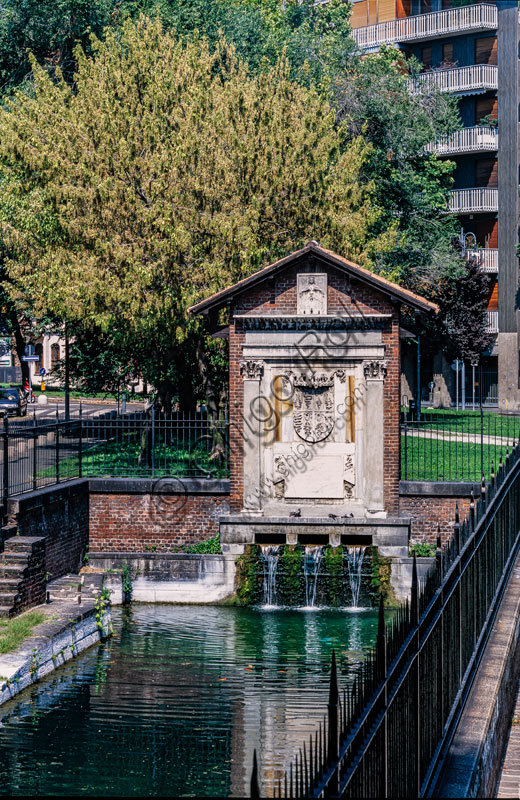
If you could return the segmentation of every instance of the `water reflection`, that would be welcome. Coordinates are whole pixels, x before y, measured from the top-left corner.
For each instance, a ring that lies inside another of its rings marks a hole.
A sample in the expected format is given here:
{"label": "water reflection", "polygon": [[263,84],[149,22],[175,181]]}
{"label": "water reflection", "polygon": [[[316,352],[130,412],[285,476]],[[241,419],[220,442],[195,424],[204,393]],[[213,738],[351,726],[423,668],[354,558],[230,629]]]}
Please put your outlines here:
{"label": "water reflection", "polygon": [[0,710],[0,792],[7,795],[48,794],[147,796],[247,796],[253,749],[261,753],[261,774],[266,776],[265,793],[270,795],[273,784],[305,736],[315,729],[327,703],[328,669],[331,648],[335,646],[345,682],[374,640],[377,616],[371,610],[355,614],[329,610],[311,613],[294,610],[267,612],[261,610],[207,607],[135,606],[128,612],[114,611],[116,635],[112,641],[89,651],[52,677],[35,686]]}

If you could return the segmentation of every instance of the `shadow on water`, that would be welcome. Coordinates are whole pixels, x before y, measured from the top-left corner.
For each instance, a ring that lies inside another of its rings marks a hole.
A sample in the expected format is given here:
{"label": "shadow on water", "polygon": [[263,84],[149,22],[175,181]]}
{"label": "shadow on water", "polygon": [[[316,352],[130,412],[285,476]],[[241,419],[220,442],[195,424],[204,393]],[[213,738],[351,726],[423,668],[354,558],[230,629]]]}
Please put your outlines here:
{"label": "shadow on water", "polygon": [[0,709],[0,792],[5,795],[55,794],[123,796],[242,796],[247,795],[253,748],[262,754],[261,773],[266,779],[264,793],[268,793],[304,736],[315,729],[326,708],[330,653],[334,646],[345,683],[375,640],[377,621],[373,609],[351,614],[341,610],[321,610],[316,613],[297,610],[264,611],[257,609],[136,605],[127,610],[114,609],[115,636],[111,641],[93,648]]}

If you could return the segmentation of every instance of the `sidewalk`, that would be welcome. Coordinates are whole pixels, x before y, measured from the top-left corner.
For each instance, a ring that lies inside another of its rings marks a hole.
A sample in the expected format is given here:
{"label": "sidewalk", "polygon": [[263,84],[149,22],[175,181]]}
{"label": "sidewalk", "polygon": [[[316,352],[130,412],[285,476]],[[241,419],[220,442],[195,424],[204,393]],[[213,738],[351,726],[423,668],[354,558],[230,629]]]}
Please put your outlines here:
{"label": "sidewalk", "polygon": [[513,717],[506,749],[506,753],[502,767],[497,790],[497,798],[520,798],[520,690],[517,695]]}

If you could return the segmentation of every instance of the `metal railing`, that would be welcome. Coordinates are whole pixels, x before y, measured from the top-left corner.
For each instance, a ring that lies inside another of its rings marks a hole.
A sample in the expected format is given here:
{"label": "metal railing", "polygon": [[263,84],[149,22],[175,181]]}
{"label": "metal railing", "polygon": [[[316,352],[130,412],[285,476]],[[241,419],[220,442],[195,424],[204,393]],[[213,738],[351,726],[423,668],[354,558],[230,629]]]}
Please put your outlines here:
{"label": "metal railing", "polygon": [[496,90],[498,86],[498,67],[494,65],[484,64],[475,65],[445,69],[437,69],[421,73],[411,84],[412,89],[417,90],[425,86],[429,88],[437,87],[441,92],[463,93],[475,90]]}
{"label": "metal railing", "polygon": [[498,273],[499,252],[498,249],[492,248],[478,248],[476,249],[467,249],[465,255],[467,259],[474,258],[478,261],[481,270],[488,273]]}
{"label": "metal railing", "polygon": [[[301,749],[278,785],[274,796],[312,798],[335,797],[415,797],[436,796],[436,786],[497,614],[505,587],[520,547],[520,453],[517,445],[488,484],[483,482],[478,502],[471,501],[468,518],[461,524],[456,510],[453,537],[443,551],[438,537],[435,564],[423,584],[419,585],[415,555],[413,563],[411,602],[399,608],[387,625],[381,599],[376,647],[360,667],[354,681],[340,691],[333,652],[327,715],[317,731]],[[252,772],[251,797],[260,797],[257,771]]]}
{"label": "metal railing", "polygon": [[352,34],[356,42],[360,48],[373,48],[386,44],[410,40],[431,39],[440,36],[462,34],[468,31],[483,30],[495,30],[498,25],[498,13],[495,5],[483,3],[436,12],[432,12],[353,29]]}
{"label": "metal railing", "polygon": [[498,311],[486,311],[486,331],[489,333],[499,333],[498,315]]}
{"label": "metal railing", "polygon": [[188,478],[197,477],[221,478],[229,475],[228,436],[228,419],[213,421],[204,414],[185,415],[179,412],[167,416],[153,411],[149,414],[143,413],[120,415],[114,412],[98,417],[79,417],[66,421],[57,415],[54,421],[38,421],[36,417],[10,422],[6,416],[0,423],[0,493],[4,510],[8,497],[75,478],[103,476],[110,477]]}
{"label": "metal railing", "polygon": [[478,187],[473,188],[453,190],[450,192],[449,213],[489,213],[498,212],[498,189]]}
{"label": "metal railing", "polygon": [[489,152],[498,150],[498,129],[484,126],[476,126],[465,128],[456,132],[450,136],[442,139],[437,142],[428,144],[425,148],[426,152],[434,152],[440,155],[458,154],[485,151]]}
{"label": "metal railing", "polygon": [[[520,416],[484,410],[477,405],[480,401],[478,394],[479,385],[472,394],[466,394],[465,403],[468,410],[475,401],[476,410],[459,411],[455,410],[423,411],[418,419],[405,411],[401,418],[401,479],[415,481],[459,481],[480,482],[482,474],[490,478],[500,463],[520,439]],[[478,374],[478,385],[482,377]]]}

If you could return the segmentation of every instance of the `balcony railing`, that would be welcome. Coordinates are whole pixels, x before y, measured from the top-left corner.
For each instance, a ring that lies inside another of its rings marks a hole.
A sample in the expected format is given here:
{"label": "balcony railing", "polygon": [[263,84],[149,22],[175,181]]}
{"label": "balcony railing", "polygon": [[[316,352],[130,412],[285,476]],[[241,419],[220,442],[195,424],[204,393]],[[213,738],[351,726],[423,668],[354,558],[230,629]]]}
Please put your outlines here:
{"label": "balcony railing", "polygon": [[498,320],[498,311],[486,311],[486,331],[489,333],[499,333]]}
{"label": "balcony railing", "polygon": [[437,142],[428,144],[425,148],[427,152],[435,152],[440,155],[444,155],[468,153],[483,151],[496,151],[498,148],[498,132],[497,128],[481,126],[476,126],[463,129],[448,137],[446,137]]}
{"label": "balcony railing", "polygon": [[466,250],[466,259],[474,258],[479,261],[481,270],[488,273],[498,273],[498,249],[482,248],[477,249],[470,249]]}
{"label": "balcony railing", "polygon": [[481,64],[463,67],[433,70],[420,74],[412,85],[419,88],[425,85],[429,87],[435,86],[442,92],[464,93],[498,89],[498,67],[494,65]]}
{"label": "balcony railing", "polygon": [[451,191],[450,204],[449,212],[453,213],[475,213],[498,212],[498,190],[487,188],[471,188]]}
{"label": "balcony railing", "polygon": [[488,30],[495,30],[498,25],[498,17],[497,6],[483,3],[477,5],[455,8],[438,12],[422,14],[402,19],[398,19],[355,29],[351,32],[360,48],[374,48],[384,44],[403,41],[431,39],[439,36],[463,34],[469,31]]}

